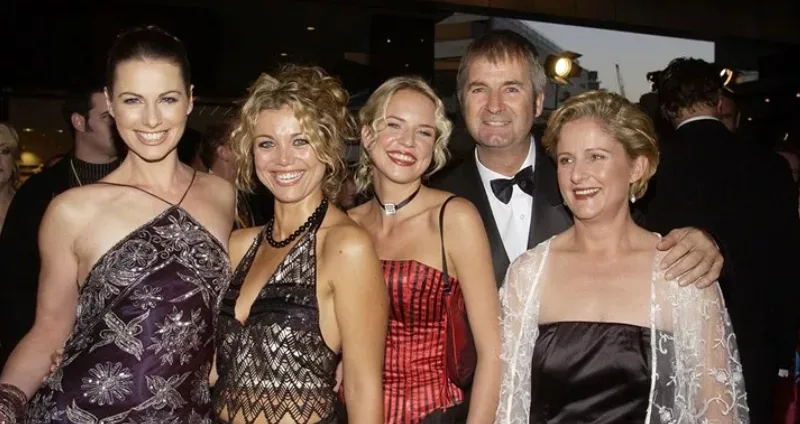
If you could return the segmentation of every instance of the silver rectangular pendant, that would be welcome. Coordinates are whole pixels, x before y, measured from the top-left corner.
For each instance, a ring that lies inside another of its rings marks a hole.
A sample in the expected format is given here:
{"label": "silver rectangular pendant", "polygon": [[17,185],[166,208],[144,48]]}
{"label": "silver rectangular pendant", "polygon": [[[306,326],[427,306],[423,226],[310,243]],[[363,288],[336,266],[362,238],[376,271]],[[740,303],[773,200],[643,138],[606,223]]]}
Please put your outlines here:
{"label": "silver rectangular pendant", "polygon": [[384,205],[384,210],[386,215],[392,215],[396,213],[396,209],[394,204],[389,203]]}

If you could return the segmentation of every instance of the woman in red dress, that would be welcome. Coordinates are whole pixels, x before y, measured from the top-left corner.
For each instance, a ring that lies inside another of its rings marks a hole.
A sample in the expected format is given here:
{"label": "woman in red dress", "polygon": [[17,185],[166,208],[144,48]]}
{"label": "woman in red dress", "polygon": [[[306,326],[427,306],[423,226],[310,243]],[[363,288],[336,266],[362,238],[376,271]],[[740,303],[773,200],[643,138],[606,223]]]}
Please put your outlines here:
{"label": "woman in red dress", "polygon": [[[390,317],[386,345],[384,372],[385,423],[488,423],[493,421],[498,399],[500,368],[499,304],[487,237],[479,213],[469,201],[422,185],[422,178],[443,167],[447,156],[446,146],[452,127],[446,116],[443,103],[426,83],[419,78],[397,77],[387,81],[374,92],[360,112],[361,135],[363,146],[356,180],[359,191],[374,190],[374,199],[347,212],[371,234],[382,263],[390,298]],[[446,292],[458,289],[462,292],[477,351],[477,361],[467,416],[464,391],[448,378],[445,348],[448,317],[443,308]]]}

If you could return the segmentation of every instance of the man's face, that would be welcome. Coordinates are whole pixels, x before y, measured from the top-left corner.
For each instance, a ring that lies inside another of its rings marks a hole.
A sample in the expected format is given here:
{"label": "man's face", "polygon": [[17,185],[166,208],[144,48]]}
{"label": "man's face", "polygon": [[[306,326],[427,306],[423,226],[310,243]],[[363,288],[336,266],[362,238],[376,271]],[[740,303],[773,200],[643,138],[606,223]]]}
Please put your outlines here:
{"label": "man's face", "polygon": [[82,132],[80,131],[83,141],[88,143],[92,149],[102,154],[109,156],[117,156],[117,150],[113,139],[112,126],[113,121],[109,114],[106,101],[102,92],[97,92],[92,94],[91,99],[91,108],[85,118],[85,124]]}
{"label": "man's face", "polygon": [[524,61],[509,59],[493,63],[485,59],[478,58],[466,67],[467,74],[462,97],[466,126],[474,140],[481,146],[488,148],[504,148],[516,146],[526,143],[529,138],[535,118],[541,114],[543,93],[535,93],[530,76],[529,67]]}

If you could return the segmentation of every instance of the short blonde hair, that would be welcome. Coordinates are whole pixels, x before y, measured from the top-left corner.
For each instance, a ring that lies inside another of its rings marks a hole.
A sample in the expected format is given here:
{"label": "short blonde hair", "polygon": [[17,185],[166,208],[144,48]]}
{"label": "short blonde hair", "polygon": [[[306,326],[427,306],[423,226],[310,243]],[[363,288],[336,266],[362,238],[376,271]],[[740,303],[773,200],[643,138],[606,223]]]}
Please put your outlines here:
{"label": "short blonde hair", "polygon": [[435,116],[436,138],[433,148],[432,166],[426,175],[427,177],[444,167],[449,157],[447,146],[453,127],[451,121],[447,118],[445,105],[430,86],[422,78],[411,76],[402,76],[392,78],[383,83],[369,98],[359,113],[359,124],[363,127],[367,127],[370,139],[364,140],[367,147],[360,150],[358,166],[354,177],[358,193],[365,192],[371,188],[373,175],[372,164],[369,153],[377,139],[377,134],[385,127],[386,115],[389,103],[394,95],[401,90],[410,90],[421,94],[429,98],[435,104]]}
{"label": "short blonde hair", "polygon": [[346,140],[355,140],[356,128],[355,121],[347,109],[349,95],[337,79],[329,75],[322,68],[296,65],[284,65],[275,75],[262,74],[249,89],[249,94],[241,109],[239,123],[232,133],[230,143],[236,159],[237,169],[236,185],[243,191],[252,192],[254,185],[254,165],[253,150],[256,124],[259,114],[265,110],[278,110],[285,106],[290,107],[299,121],[303,132],[307,137],[319,161],[325,165],[326,171],[322,186],[323,192],[330,198],[335,198],[339,191],[344,177],[345,165],[342,156]]}
{"label": "short blonde hair", "polygon": [[20,156],[19,137],[14,127],[7,123],[0,123],[0,139],[8,140],[12,159],[12,168],[9,182],[12,188],[16,188],[20,179],[20,171],[18,161]]}
{"label": "short blonde hair", "polygon": [[555,157],[560,134],[565,124],[583,118],[590,118],[596,120],[605,128],[606,132],[621,144],[630,159],[645,157],[648,161],[648,167],[641,179],[631,184],[630,194],[637,199],[642,197],[646,192],[649,181],[655,173],[659,162],[659,152],[657,139],[652,121],[644,112],[625,98],[615,93],[600,90],[586,92],[570,98],[550,116],[543,140],[544,147],[551,156]]}

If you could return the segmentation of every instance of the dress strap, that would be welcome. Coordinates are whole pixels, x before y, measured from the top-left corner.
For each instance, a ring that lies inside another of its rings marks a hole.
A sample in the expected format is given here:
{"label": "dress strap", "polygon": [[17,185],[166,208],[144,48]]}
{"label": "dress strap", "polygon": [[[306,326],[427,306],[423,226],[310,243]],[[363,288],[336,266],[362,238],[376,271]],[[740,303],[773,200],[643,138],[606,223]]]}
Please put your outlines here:
{"label": "dress strap", "polygon": [[174,204],[171,202],[149,191],[134,185],[117,183],[101,181],[96,182],[96,184],[101,184],[122,187],[126,187],[135,189],[154,197],[171,206],[176,206],[181,205],[185,198],[188,194],[195,180],[196,175],[197,171],[194,169],[190,183],[186,190],[182,196],[179,202]]}
{"label": "dress strap", "polygon": [[441,245],[442,266],[442,270],[445,287],[449,290],[449,277],[447,265],[445,244],[444,243],[444,229],[443,224],[444,214],[445,208],[449,202],[458,196],[452,195],[445,200],[442,205],[440,209],[439,216],[439,226]]}

